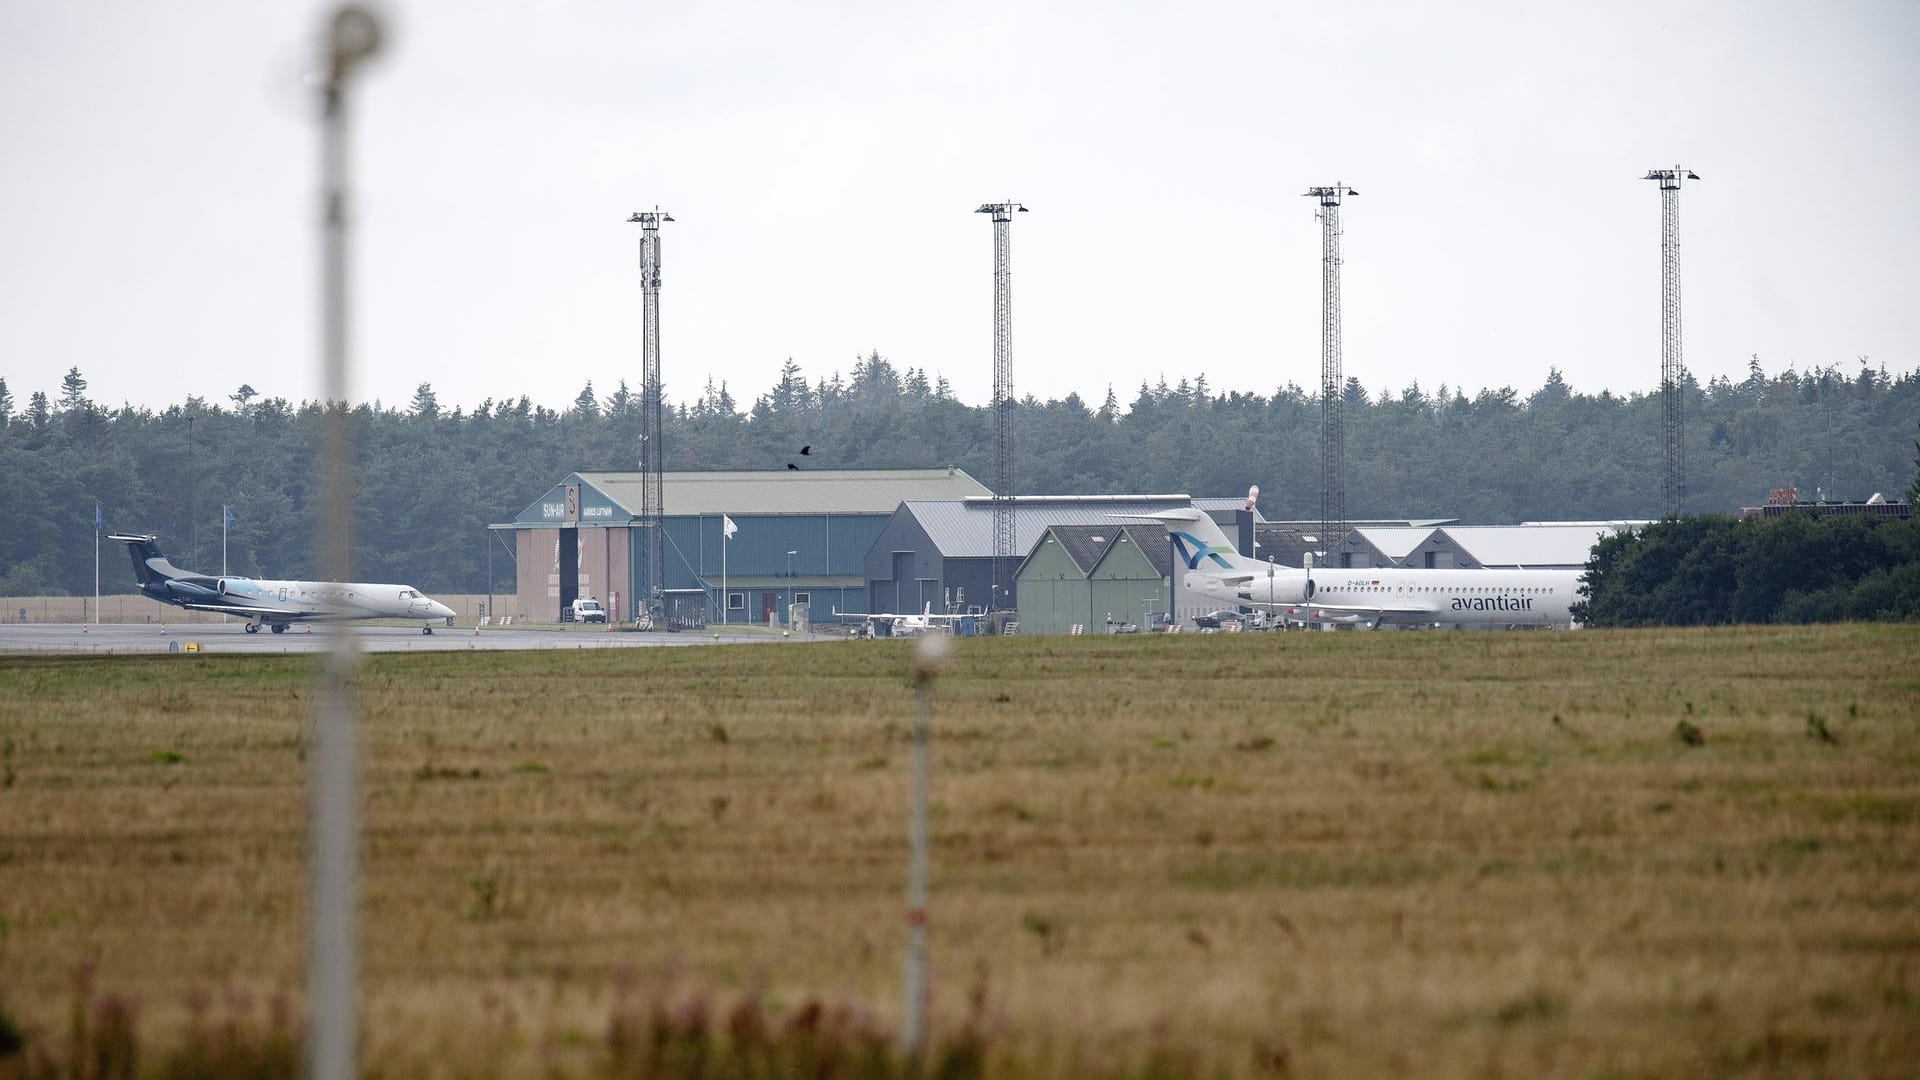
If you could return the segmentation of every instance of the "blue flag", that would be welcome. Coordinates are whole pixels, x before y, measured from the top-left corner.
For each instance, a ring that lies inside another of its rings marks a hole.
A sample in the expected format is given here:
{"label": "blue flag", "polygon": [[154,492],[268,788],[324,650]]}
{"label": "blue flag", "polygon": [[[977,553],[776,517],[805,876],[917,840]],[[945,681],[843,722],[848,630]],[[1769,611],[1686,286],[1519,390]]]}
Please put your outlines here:
{"label": "blue flag", "polygon": [[223,505],[223,521],[226,528],[230,529],[235,519],[230,507]]}
{"label": "blue flag", "polygon": [[103,509],[100,503],[96,501],[96,533],[103,532],[104,526]]}

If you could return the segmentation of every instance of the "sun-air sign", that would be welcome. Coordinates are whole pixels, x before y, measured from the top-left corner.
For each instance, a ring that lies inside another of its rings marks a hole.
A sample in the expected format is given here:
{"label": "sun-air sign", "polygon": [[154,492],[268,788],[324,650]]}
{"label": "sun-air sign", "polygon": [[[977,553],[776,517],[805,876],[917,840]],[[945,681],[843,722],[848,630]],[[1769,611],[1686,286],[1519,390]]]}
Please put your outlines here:
{"label": "sun-air sign", "polygon": [[561,498],[557,501],[543,501],[540,505],[541,520],[567,524],[572,524],[584,519],[611,519],[615,516],[613,506],[582,506],[582,484],[565,484],[559,492]]}

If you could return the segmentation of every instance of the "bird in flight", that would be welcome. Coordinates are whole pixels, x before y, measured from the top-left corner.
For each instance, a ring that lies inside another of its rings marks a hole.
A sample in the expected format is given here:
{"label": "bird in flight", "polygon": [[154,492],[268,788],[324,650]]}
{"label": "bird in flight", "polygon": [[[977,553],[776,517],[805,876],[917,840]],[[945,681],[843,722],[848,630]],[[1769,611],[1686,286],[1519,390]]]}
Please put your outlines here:
{"label": "bird in flight", "polygon": [[810,445],[803,446],[799,452],[803,456],[808,456],[811,452],[811,446]]}

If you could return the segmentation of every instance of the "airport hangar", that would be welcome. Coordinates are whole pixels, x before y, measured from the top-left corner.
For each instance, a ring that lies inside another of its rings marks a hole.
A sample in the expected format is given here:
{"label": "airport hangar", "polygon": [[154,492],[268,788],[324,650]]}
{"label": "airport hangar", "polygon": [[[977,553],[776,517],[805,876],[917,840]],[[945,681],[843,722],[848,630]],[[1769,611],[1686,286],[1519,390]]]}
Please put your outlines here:
{"label": "airport hangar", "polygon": [[[993,498],[986,496],[950,501],[905,501],[899,506],[869,551],[864,571],[875,612],[918,613],[931,603],[933,610],[983,611],[995,579],[993,540]],[[998,579],[1005,593],[993,608],[1018,611],[1023,631],[1029,631],[1028,601],[1021,591],[1028,580],[1050,581],[1044,608],[1051,613],[1058,604],[1091,612],[1092,598],[1058,596],[1059,582],[1072,582],[1075,590],[1090,590],[1092,578],[1069,556],[1072,572],[1057,563],[1043,580],[1042,568],[1027,567],[1053,527],[1098,526],[1117,537],[1125,519],[1172,508],[1195,507],[1208,513],[1225,527],[1231,527],[1245,500],[1237,498],[1193,498],[1185,494],[1149,495],[1019,496],[1013,498],[1013,555],[999,567]],[[1136,621],[1144,614],[1141,601],[1152,594],[1156,604],[1147,611],[1175,611],[1189,606],[1177,595],[1170,561],[1150,558],[1129,565],[1124,590],[1131,598],[1124,607],[1134,618],[1123,620],[1117,607],[1115,621]],[[1065,618],[1046,613],[1037,625],[1050,625]],[[1148,569],[1164,563],[1168,568],[1147,582]],[[1164,525],[1145,522],[1160,533],[1159,545],[1166,545]],[[1138,543],[1145,546],[1146,530],[1136,530]]]}
{"label": "airport hangar", "polygon": [[1625,521],[1594,521],[1590,522],[1543,522],[1496,526],[1467,526],[1451,523],[1411,523],[1407,526],[1361,527],[1351,530],[1342,549],[1342,566],[1427,569],[1583,569],[1598,541],[1608,535],[1645,523]]}
{"label": "airport hangar", "polygon": [[[789,604],[806,603],[813,621],[830,621],[833,611],[904,613],[985,611],[994,580],[991,494],[961,469],[904,470],[690,471],[664,473],[664,604],[667,616],[681,624],[785,621]],[[619,620],[636,618],[640,609],[633,583],[642,580],[645,551],[640,504],[644,473],[582,472],[568,475],[509,522],[488,527],[513,537],[515,613],[530,622],[559,622],[578,596],[600,598]],[[1139,515],[1173,507],[1198,506],[1232,527],[1243,500],[1161,496],[1019,496],[1014,499],[1015,553],[1001,569],[1005,610],[1018,607],[1017,573],[1052,526],[1099,526],[1119,536],[1117,515]],[[1127,564],[1125,583],[1108,586],[1127,594],[1128,622],[1141,617],[1143,597],[1153,595],[1157,611],[1193,607],[1175,598],[1169,559],[1152,557]],[[1167,546],[1162,527],[1134,529],[1128,542],[1156,551]],[[722,527],[728,517],[737,531],[723,543]],[[1080,610],[1111,600],[1088,597]],[[1116,575],[1125,560],[1115,559],[1106,569]],[[1158,549],[1146,538],[1159,531]]]}
{"label": "airport hangar", "polygon": [[[871,545],[902,501],[987,496],[987,489],[958,468],[874,470],[676,471],[663,473],[663,600],[666,617],[683,624],[767,622],[770,614],[784,621],[789,603],[806,603],[822,616],[832,609],[867,611],[863,568]],[[646,548],[641,510],[644,472],[580,472],[570,474],[506,523],[488,527],[512,536],[517,617],[534,622],[558,622],[580,596],[599,598],[618,619],[633,620],[642,608],[634,584],[643,580]],[[736,526],[731,539],[722,536],[725,517]]]}

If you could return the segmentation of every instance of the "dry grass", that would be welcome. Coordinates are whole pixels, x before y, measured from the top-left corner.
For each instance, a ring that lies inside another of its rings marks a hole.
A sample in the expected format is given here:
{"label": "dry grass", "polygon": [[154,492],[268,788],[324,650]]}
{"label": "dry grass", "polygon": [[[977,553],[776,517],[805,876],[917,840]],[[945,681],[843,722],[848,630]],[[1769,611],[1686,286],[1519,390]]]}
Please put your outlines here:
{"label": "dry grass", "polygon": [[[983,978],[991,1059],[1020,1074],[1147,1068],[1170,1051],[1229,1075],[1903,1075],[1920,1057],[1920,630],[1903,626],[1620,633],[1245,635],[961,641],[936,697],[934,946],[936,1022],[953,1031]],[[603,1068],[616,1001],[756,994],[774,1014],[815,998],[868,1010],[883,1029],[895,1012],[901,943],[908,686],[905,643],[839,642],[804,646],[376,657],[366,670],[365,958],[369,1062],[388,1074],[494,1075]],[[164,1043],[209,992],[259,1002],[302,985],[306,662],[296,658],[0,659],[0,1001],[34,1040],[64,1037],[76,967],[141,1004],[142,1028]]]}

